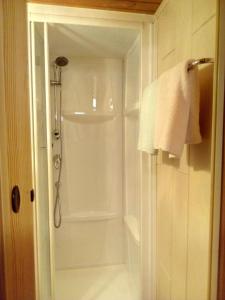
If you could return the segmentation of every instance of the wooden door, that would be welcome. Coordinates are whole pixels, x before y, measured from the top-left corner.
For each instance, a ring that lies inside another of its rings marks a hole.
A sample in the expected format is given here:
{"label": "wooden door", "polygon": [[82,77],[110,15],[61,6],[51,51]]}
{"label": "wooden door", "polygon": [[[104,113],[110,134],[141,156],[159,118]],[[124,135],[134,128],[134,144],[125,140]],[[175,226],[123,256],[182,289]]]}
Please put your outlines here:
{"label": "wooden door", "polygon": [[[0,63],[1,67],[0,76],[0,184],[0,260],[1,265],[0,268],[0,300],[35,300],[35,277],[34,254],[33,203],[30,199],[30,193],[32,186],[31,150],[30,135],[29,107],[28,86],[28,64],[27,41],[26,5],[25,0],[0,0]],[[11,199],[12,188],[17,184],[20,190],[21,205],[18,213],[12,212]]]}

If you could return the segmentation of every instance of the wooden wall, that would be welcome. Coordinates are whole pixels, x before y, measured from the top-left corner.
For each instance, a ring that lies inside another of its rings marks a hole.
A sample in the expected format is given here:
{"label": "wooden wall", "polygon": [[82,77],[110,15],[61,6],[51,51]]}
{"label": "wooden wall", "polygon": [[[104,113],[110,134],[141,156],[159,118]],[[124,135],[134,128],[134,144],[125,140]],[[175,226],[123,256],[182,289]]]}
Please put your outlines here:
{"label": "wooden wall", "polygon": [[[0,267],[0,281],[3,282],[2,289],[0,296],[0,300],[35,300],[34,246],[33,231],[33,204],[30,200],[30,192],[32,188],[31,152],[29,110],[28,85],[28,64],[27,41],[26,4],[25,0],[0,0],[0,60],[1,64],[0,85],[0,134],[1,138],[0,147],[0,221],[1,246],[0,249],[1,259],[1,263],[5,265]],[[13,213],[11,203],[11,192],[14,185],[18,185],[20,189],[21,201],[21,205],[19,213]]]}
{"label": "wooden wall", "polygon": [[[169,159],[167,154],[159,153],[157,161],[157,296],[156,300],[205,300],[209,299],[211,264],[211,241],[213,201],[212,197],[214,136],[212,128],[213,124],[212,117],[215,102],[213,98],[213,65],[199,66],[200,74],[201,102],[200,116],[201,130],[203,142],[198,145],[186,146],[181,159]],[[207,57],[215,58],[216,52],[216,20],[217,0],[168,0],[163,2],[161,9],[157,14],[156,24],[157,28],[157,67],[158,75],[185,59]]]}
{"label": "wooden wall", "polygon": [[[0,170],[4,168],[4,172],[5,180],[9,179],[8,178],[8,170],[7,165],[8,164],[4,163],[6,150],[5,127],[5,118],[4,113],[5,109],[4,76],[4,61],[3,38],[3,0],[0,0],[0,63],[1,67],[0,78],[0,119],[1,117],[0,124],[1,124],[0,129],[1,142],[0,153]],[[4,261],[4,245],[3,214],[4,208],[2,198],[5,192],[9,192],[6,189],[7,183],[4,189],[2,174],[3,172],[0,171],[0,278],[0,300],[6,300],[5,287],[5,274],[4,270],[5,266]],[[1,146],[5,145],[4,150]]]}

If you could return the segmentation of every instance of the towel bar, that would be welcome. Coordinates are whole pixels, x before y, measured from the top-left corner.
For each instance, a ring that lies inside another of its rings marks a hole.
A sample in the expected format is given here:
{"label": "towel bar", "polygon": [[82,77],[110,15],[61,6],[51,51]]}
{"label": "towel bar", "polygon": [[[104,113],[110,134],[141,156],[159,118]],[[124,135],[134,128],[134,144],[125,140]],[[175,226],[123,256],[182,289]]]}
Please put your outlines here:
{"label": "towel bar", "polygon": [[214,60],[211,58],[203,58],[195,60],[193,62],[188,65],[188,71],[189,71],[196,66],[202,64],[210,63],[214,63]]}

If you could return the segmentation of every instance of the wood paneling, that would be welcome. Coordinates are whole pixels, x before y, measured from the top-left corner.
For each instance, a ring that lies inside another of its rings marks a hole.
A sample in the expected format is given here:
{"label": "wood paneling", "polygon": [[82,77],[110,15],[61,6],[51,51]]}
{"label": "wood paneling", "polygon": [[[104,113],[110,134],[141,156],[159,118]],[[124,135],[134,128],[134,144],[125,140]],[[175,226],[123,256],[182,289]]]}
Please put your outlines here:
{"label": "wood paneling", "polygon": [[139,13],[154,14],[154,13],[157,9],[162,1],[163,0],[31,0],[27,2],[29,2],[47,4],[63,5],[87,8],[91,8],[120,11],[134,12]]}
{"label": "wood paneling", "polygon": [[[215,119],[212,115],[212,109],[215,104],[213,85],[213,65],[205,65],[199,69],[201,98],[200,123],[203,140],[202,144],[186,146],[182,156],[180,160],[171,160],[165,152],[158,157],[157,176],[157,244],[156,248],[157,284],[156,300],[169,299],[189,300],[198,299],[212,299],[209,294],[209,283],[211,279],[211,241],[212,221],[211,217],[213,206],[212,195],[213,189],[212,185],[214,166],[212,158],[214,150],[214,144],[212,127]],[[216,19],[215,12],[217,8],[217,0],[188,0],[180,1],[168,0],[157,14],[155,23],[157,42],[157,69],[160,74],[182,61],[191,57],[210,57],[215,58],[216,42]],[[204,8],[200,9],[202,5],[204,1]]]}
{"label": "wood paneling", "polygon": [[[0,78],[0,134],[1,138],[0,149],[0,299],[6,300],[5,289],[5,277],[4,268],[5,270],[4,261],[4,243],[3,220],[3,213],[4,209],[2,201],[3,200],[2,195],[5,194],[3,182],[3,178],[7,179],[7,165],[3,163],[6,161],[5,158],[4,153],[6,153],[6,141],[4,132],[5,132],[4,124],[5,124],[4,119],[5,115],[4,114],[5,109],[4,108],[5,99],[4,96],[4,67],[3,44],[3,9],[2,5],[4,0],[0,0],[0,63],[1,67]],[[4,167],[4,178],[2,176],[3,165]],[[5,146],[3,149],[3,144]]]}
{"label": "wood paneling", "polygon": [[[0,0],[1,19],[0,42],[1,47],[0,52],[1,71],[0,82],[1,92],[0,107],[0,132],[1,136],[0,151],[0,182],[1,186],[0,203],[1,236],[2,262],[5,267],[0,269],[0,281],[5,278],[2,287],[4,292],[0,296],[1,300],[35,300],[35,294],[34,247],[33,232],[33,204],[30,200],[30,191],[32,187],[31,152],[29,110],[28,85],[28,70],[26,4],[26,0]],[[21,199],[21,205],[19,213],[15,214],[11,208],[11,190],[14,185],[18,185],[20,189]]]}

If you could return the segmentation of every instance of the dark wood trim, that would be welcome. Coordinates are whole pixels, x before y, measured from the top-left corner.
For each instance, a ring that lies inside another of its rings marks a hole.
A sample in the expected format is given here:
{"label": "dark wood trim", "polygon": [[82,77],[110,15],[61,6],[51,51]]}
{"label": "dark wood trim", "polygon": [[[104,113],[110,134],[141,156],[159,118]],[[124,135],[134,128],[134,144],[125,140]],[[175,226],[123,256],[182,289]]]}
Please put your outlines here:
{"label": "dark wood trim", "polygon": [[137,13],[154,14],[157,9],[162,1],[163,0],[28,0],[28,2],[35,3],[58,5],[71,6],[85,8],[91,8],[108,10],[121,11]]}

